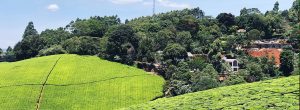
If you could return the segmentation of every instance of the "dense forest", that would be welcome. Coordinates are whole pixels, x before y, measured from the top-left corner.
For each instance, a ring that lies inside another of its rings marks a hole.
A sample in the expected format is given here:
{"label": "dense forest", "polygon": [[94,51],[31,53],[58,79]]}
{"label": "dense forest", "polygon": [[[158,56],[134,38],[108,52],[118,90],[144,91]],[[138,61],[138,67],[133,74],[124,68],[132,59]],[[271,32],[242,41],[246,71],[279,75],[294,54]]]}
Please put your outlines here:
{"label": "dense forest", "polygon": [[[67,26],[54,29],[47,29],[39,33],[34,27],[33,22],[29,22],[21,39],[14,47],[8,47],[6,51],[0,50],[0,61],[12,62],[40,56],[45,56],[57,54],[61,54],[96,55],[104,59],[129,65],[137,66],[137,62],[143,62],[163,65],[162,72],[159,73],[166,81],[164,92],[166,96],[173,96],[217,87],[257,81],[295,74],[299,74],[298,58],[300,46],[300,37],[299,8],[300,0],[296,0],[289,10],[279,10],[279,4],[277,1],[272,9],[263,14],[258,8],[244,8],[240,10],[240,15],[236,16],[230,13],[221,13],[216,17],[208,16],[199,8],[180,10],[157,14],[152,16],[141,17],[126,21],[123,24],[118,16],[94,16],[87,19],[77,19],[70,22]],[[291,46],[285,46],[280,56],[280,65],[276,66],[274,59],[263,57],[257,58],[249,56],[245,51],[240,49],[249,47],[253,41],[267,39],[286,39]],[[238,59],[239,63],[239,71],[235,72],[231,71],[229,65],[221,59],[223,56]],[[224,81],[219,81],[218,77],[220,73],[226,73],[230,76]],[[191,59],[188,56],[188,52],[199,55],[198,57]],[[244,30],[244,32],[238,31],[239,30]]]}

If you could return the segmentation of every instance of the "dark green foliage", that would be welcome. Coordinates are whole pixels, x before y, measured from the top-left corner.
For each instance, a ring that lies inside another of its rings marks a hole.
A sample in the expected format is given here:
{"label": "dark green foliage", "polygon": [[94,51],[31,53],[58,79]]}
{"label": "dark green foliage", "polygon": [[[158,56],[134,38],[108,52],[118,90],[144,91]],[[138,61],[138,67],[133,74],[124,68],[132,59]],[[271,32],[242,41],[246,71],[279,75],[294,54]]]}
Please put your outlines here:
{"label": "dark green foliage", "polygon": [[292,44],[293,48],[298,50],[299,53],[300,49],[300,42],[299,44],[300,40],[300,23],[299,23],[295,25],[291,33],[291,37],[289,38],[288,42]]}
{"label": "dark green foliage", "polygon": [[276,68],[275,59],[273,56],[272,60],[269,60],[269,59],[265,57],[260,60],[262,60],[261,63],[261,68],[263,69],[263,73],[267,75],[272,77],[279,76],[279,72],[277,66]]}
{"label": "dark green foliage", "polygon": [[153,62],[155,61],[155,54],[157,53],[154,53],[154,48],[155,42],[154,44],[154,39],[153,39],[149,37],[143,33],[138,33],[137,36],[138,36],[140,40],[139,42],[139,46],[137,55],[137,59],[140,61]]}
{"label": "dark green foliage", "polygon": [[213,88],[218,87],[219,83],[217,80],[217,76],[218,74],[216,70],[214,69],[212,65],[208,65],[200,72],[195,72],[192,77],[191,80],[193,88],[191,89],[194,91],[199,91]]}
{"label": "dark green foliage", "polygon": [[286,20],[288,18],[288,14],[289,14],[288,10],[285,10],[281,12],[281,16],[285,18]]}
{"label": "dark green foliage", "polygon": [[264,76],[262,68],[260,67],[261,66],[253,62],[250,63],[246,65],[247,69],[249,72],[249,76],[247,77],[247,81],[250,82],[258,81],[262,79],[263,79]]}
{"label": "dark green foliage", "polygon": [[261,11],[257,8],[248,8],[250,9],[243,8],[240,12],[240,16],[242,16],[252,14],[261,14]]}
{"label": "dark green foliage", "polygon": [[25,38],[21,41],[16,44],[14,48],[14,52],[16,56],[16,60],[21,60],[34,57],[38,54],[41,49],[43,49],[46,44],[44,40],[38,35],[29,35],[31,36],[26,36],[26,38]]}
{"label": "dark green foliage", "polygon": [[271,33],[272,35],[271,30],[273,29],[269,29],[268,23],[266,18],[261,14],[253,13],[249,14],[248,14],[241,16],[237,17],[236,20],[237,18],[237,23],[240,28],[243,28],[247,30],[248,31],[253,30],[251,29],[256,29],[260,31],[264,31],[265,34],[264,37],[266,36],[266,38],[272,36]]}
{"label": "dark green foliage", "polygon": [[172,87],[167,91],[166,91],[168,96],[175,96],[183,94],[190,93],[192,92],[191,87],[188,83],[187,85],[187,82],[178,80],[173,80],[168,84]]}
{"label": "dark green foliage", "polygon": [[299,10],[300,2],[299,0],[295,0],[293,3],[292,7],[289,9],[289,14],[288,12],[289,16],[288,14],[288,20],[293,23],[295,23],[293,24],[299,23],[300,18],[299,14]]}
{"label": "dark green foliage", "polygon": [[251,29],[253,30],[250,30],[247,34],[249,40],[259,40],[261,35],[260,31],[256,29]]}
{"label": "dark green foliage", "polygon": [[116,27],[111,31],[113,32],[108,33],[108,41],[106,51],[110,60],[117,61],[119,61],[126,64],[132,64],[135,59],[135,49],[139,48],[138,47],[138,42],[139,44],[137,37],[134,33],[133,29],[130,26],[126,25],[120,25]]}
{"label": "dark green foliage", "polygon": [[168,80],[170,80],[172,77],[174,73],[178,71],[177,67],[174,65],[169,65],[167,69],[165,71],[164,78]]}
{"label": "dark green foliage", "polygon": [[105,34],[109,27],[113,26],[114,25],[120,24],[120,19],[116,16],[107,16],[103,17],[97,16],[93,16],[95,17],[90,17],[90,19],[78,19],[74,22],[73,20],[67,27],[69,27],[72,32],[75,36],[88,36],[97,37],[101,37]]}
{"label": "dark green foliage", "polygon": [[203,71],[201,70],[205,68],[207,64],[205,59],[201,57],[197,57],[192,60],[188,62],[189,66],[189,68],[191,68],[192,70],[199,71]]}
{"label": "dark green foliage", "polygon": [[74,37],[65,41],[62,45],[62,46],[67,52],[72,54],[87,55],[94,55],[98,54],[100,46],[99,45],[99,38],[87,37],[89,36],[84,36],[82,37]]}
{"label": "dark green foliage", "polygon": [[164,59],[170,59],[174,61],[180,61],[178,60],[183,59],[187,58],[187,54],[186,49],[179,44],[170,44],[164,49],[163,54]]}
{"label": "dark green foliage", "polygon": [[4,61],[3,56],[4,58],[4,53],[2,49],[0,47],[0,62]]}
{"label": "dark green foliage", "polygon": [[156,34],[150,34],[153,35],[154,39],[155,47],[154,49],[158,51],[159,50],[164,50],[169,43],[175,42],[176,34],[171,31],[172,30],[165,29],[160,31]]}
{"label": "dark green foliage", "polygon": [[25,38],[29,36],[34,36],[38,35],[38,33],[36,29],[35,30],[34,25],[32,21],[30,22],[29,22],[26,28],[25,29],[25,30],[23,34],[23,38]]}
{"label": "dark green foliage", "polygon": [[3,61],[12,62],[16,60],[14,51],[13,50],[10,46],[9,46],[6,51],[3,59],[5,60]]}
{"label": "dark green foliage", "polygon": [[181,45],[185,48],[189,50],[190,50],[190,46],[193,41],[192,36],[190,33],[191,32],[185,31],[181,32],[178,32],[176,38],[175,37],[175,42],[180,44]]}
{"label": "dark green foliage", "polygon": [[243,76],[242,76],[238,74],[232,74],[234,75],[230,75],[229,78],[224,81],[223,84],[228,86],[231,85],[241,84],[242,83],[246,83],[246,82]]}
{"label": "dark green foliage", "polygon": [[227,28],[233,25],[235,25],[235,16],[230,13],[220,13],[216,18],[220,24],[226,26]]}
{"label": "dark green foliage", "polygon": [[183,81],[187,82],[189,81],[191,77],[191,73],[189,72],[189,68],[187,63],[185,62],[179,62],[177,68],[174,70],[176,70],[172,75],[172,79],[180,80]]}
{"label": "dark green foliage", "polygon": [[46,49],[44,49],[40,50],[38,56],[46,56],[50,55],[63,54],[67,53],[66,50],[63,49],[61,45],[52,45],[52,46]]}
{"label": "dark green foliage", "polygon": [[46,43],[46,47],[49,47],[53,45],[59,45],[64,41],[70,38],[71,36],[71,35],[67,30],[66,32],[63,28],[59,28],[54,30],[52,29],[46,29],[46,30],[41,32],[40,37],[44,39]]}
{"label": "dark green foliage", "polygon": [[0,47],[0,55],[2,55],[4,53],[2,49]]}
{"label": "dark green foliage", "polygon": [[193,16],[183,16],[179,21],[179,23],[178,23],[176,28],[180,31],[188,31],[193,35],[197,34],[197,33],[199,30],[199,25],[195,17]]}
{"label": "dark green foliage", "polygon": [[282,71],[283,75],[287,76],[291,75],[291,72],[294,71],[294,65],[293,67],[294,57],[294,52],[290,49],[292,48],[284,48],[284,49],[280,56],[280,63],[281,61],[280,67],[280,71]]}
{"label": "dark green foliage", "polygon": [[275,4],[274,3],[273,11],[278,12],[279,10],[279,2],[277,0]]}
{"label": "dark green foliage", "polygon": [[21,60],[33,57],[35,57],[41,49],[43,49],[46,44],[44,40],[39,36],[37,32],[34,28],[33,22],[29,22],[28,26],[27,26],[23,35],[23,39],[15,45],[14,50],[13,48],[16,60]]}
{"label": "dark green foliage", "polygon": [[174,96],[191,92],[192,88],[190,84],[190,79],[192,74],[190,73],[188,68],[189,68],[187,63],[185,62],[179,62],[177,66],[173,65],[170,65],[167,69],[165,75],[167,81],[168,79],[168,81],[165,87],[165,95],[168,96]]}

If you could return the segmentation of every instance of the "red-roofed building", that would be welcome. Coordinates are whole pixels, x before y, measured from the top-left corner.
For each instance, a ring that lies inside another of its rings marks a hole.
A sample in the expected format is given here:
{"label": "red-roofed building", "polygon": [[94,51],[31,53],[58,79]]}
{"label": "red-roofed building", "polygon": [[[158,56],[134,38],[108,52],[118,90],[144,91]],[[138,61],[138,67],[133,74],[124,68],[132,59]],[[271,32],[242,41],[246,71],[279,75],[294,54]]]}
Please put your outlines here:
{"label": "red-roofed building", "polygon": [[272,59],[274,56],[276,65],[280,65],[280,55],[282,51],[282,49],[268,48],[264,48],[262,49],[250,49],[248,50],[248,54],[252,56],[253,57],[266,57],[270,59]]}

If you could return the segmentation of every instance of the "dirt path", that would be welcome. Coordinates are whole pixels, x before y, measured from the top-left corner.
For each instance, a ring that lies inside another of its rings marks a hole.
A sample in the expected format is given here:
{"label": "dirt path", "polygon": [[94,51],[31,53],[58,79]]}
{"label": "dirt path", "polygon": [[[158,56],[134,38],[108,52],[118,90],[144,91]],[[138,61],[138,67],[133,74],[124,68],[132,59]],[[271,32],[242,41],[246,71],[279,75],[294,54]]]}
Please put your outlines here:
{"label": "dirt path", "polygon": [[51,69],[46,77],[46,78],[42,85],[40,93],[37,100],[36,106],[36,110],[39,110],[40,109],[40,105],[42,98],[43,92],[45,88],[45,86],[49,78],[49,77],[54,69],[58,62],[62,57],[58,58]]}

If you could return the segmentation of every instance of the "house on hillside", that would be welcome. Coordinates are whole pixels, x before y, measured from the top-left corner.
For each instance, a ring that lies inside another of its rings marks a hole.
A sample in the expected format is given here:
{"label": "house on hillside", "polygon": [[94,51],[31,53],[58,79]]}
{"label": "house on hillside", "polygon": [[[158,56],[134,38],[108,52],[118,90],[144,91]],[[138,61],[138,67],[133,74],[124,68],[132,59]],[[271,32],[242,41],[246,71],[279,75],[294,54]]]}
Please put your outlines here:
{"label": "house on hillside", "polygon": [[239,65],[237,64],[239,64],[237,59],[228,59],[228,58],[224,56],[222,59],[223,60],[229,64],[231,68],[231,71],[235,72],[238,71],[239,67]]}
{"label": "house on hillside", "polygon": [[282,49],[278,49],[272,48],[274,49],[270,48],[262,48],[264,49],[252,48],[254,49],[249,49],[247,52],[250,56],[255,57],[268,57],[266,58],[270,59],[274,58],[275,62],[275,63],[278,67],[280,64],[280,55],[282,51]]}
{"label": "house on hillside", "polygon": [[[239,63],[237,59],[232,59],[225,57],[227,56],[222,56],[222,60],[223,60],[230,65],[230,69],[232,70],[228,70],[232,72],[237,72],[239,69]],[[226,73],[220,73],[218,77],[218,80],[222,82],[222,81],[227,80],[230,74]]]}
{"label": "house on hillside", "polygon": [[287,43],[287,39],[270,39],[266,40],[267,39],[263,40],[259,40],[252,42],[252,45],[246,49],[247,54],[253,57],[267,57],[268,59],[272,59],[274,58],[276,66],[279,66],[280,64],[280,55],[284,46],[291,46],[291,44]]}

